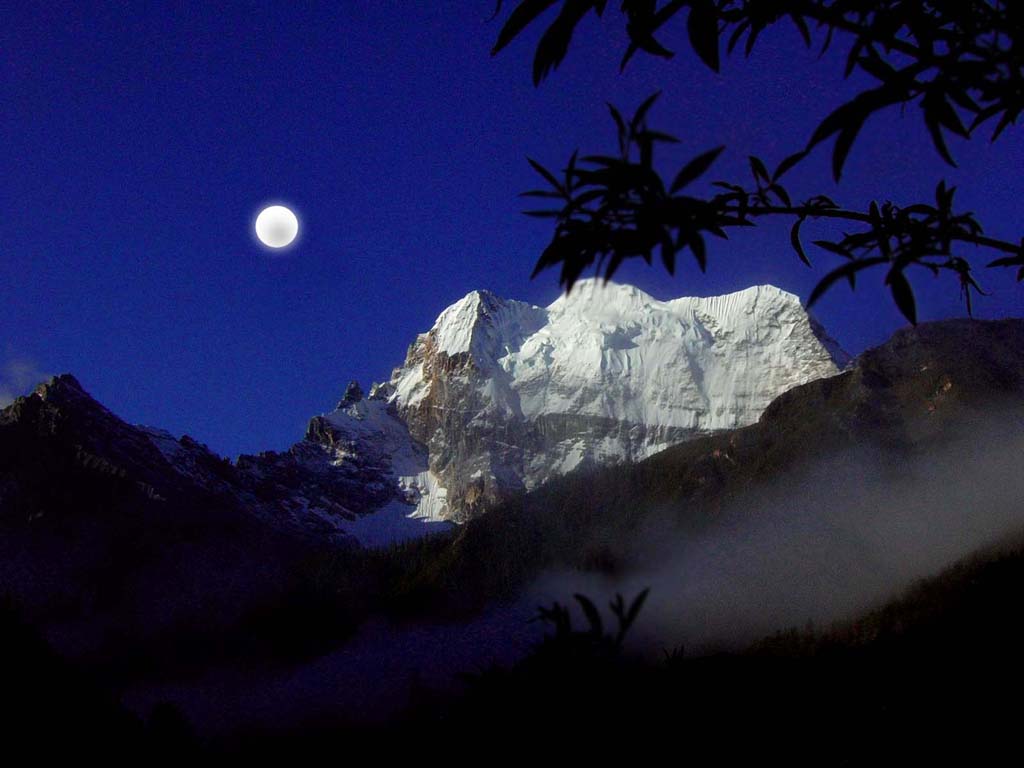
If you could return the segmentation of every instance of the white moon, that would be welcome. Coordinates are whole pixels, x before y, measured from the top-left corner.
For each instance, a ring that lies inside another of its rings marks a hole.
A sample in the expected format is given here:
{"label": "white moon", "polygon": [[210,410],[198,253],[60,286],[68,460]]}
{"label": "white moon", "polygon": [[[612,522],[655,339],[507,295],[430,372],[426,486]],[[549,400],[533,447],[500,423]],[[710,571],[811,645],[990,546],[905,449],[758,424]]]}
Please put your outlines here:
{"label": "white moon", "polygon": [[282,248],[293,242],[298,233],[298,219],[292,211],[284,206],[274,205],[263,209],[259,214],[255,222],[256,235],[262,243],[271,248]]}

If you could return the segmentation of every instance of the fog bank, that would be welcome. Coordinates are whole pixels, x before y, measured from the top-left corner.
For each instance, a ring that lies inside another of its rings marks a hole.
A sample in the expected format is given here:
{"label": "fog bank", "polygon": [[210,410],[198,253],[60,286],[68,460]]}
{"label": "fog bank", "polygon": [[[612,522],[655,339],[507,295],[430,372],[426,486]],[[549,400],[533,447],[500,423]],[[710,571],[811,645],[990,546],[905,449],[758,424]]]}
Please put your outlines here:
{"label": "fog bank", "polygon": [[1024,530],[1024,452],[1024,420],[1018,410],[973,426],[971,434],[926,454],[900,460],[868,450],[852,451],[793,471],[724,510],[703,533],[686,536],[661,525],[648,530],[632,550],[627,577],[616,580],[573,573],[551,573],[541,578],[532,590],[536,600],[568,599],[576,591],[605,601],[619,591],[629,597],[647,587],[652,589],[633,638],[651,648],[673,648],[682,643],[689,651],[739,647],[779,629],[804,626],[808,620],[819,626],[849,618],[894,596],[916,580],[934,574],[965,555]]}

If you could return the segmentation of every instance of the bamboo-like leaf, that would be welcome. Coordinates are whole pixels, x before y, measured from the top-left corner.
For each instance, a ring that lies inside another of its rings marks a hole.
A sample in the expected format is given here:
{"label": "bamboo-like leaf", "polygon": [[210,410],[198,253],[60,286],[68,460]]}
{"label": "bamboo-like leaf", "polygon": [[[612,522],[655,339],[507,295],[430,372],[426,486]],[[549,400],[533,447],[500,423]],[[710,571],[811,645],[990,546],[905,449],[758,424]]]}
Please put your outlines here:
{"label": "bamboo-like leaf", "polygon": [[603,635],[603,622],[599,612],[595,605],[589,598],[582,594],[576,593],[574,597],[580,605],[589,624],[591,632],[595,637],[599,637]]}
{"label": "bamboo-like leaf", "polygon": [[701,272],[705,274],[707,267],[707,262],[706,245],[702,236],[697,233],[693,233],[689,238],[688,243],[693,253]]}
{"label": "bamboo-like leaf", "polygon": [[578,148],[572,154],[565,170],[564,177],[564,188],[567,192],[573,189],[573,182],[578,153]]}
{"label": "bamboo-like leaf", "polygon": [[553,69],[557,68],[566,56],[575,27],[591,8],[591,0],[563,0],[564,4],[560,13],[542,36],[536,48],[533,66],[533,81],[535,86],[540,84]]}
{"label": "bamboo-like leaf", "polygon": [[799,13],[792,13],[791,17],[805,43],[806,47],[810,48],[812,43],[810,31],[806,21]]}
{"label": "bamboo-like leaf", "polygon": [[731,54],[744,32],[750,25],[749,19],[745,19],[737,25],[729,39],[727,45],[727,52]]}
{"label": "bamboo-like leaf", "polygon": [[676,247],[667,231],[663,231],[660,240],[662,261],[665,268],[669,275],[674,275],[676,258]]}
{"label": "bamboo-like leaf", "polygon": [[645,118],[649,110],[661,95],[661,90],[655,92],[645,100],[637,109],[630,124],[630,128],[633,133],[637,133]]}
{"label": "bamboo-like leaf", "polygon": [[893,299],[900,311],[913,326],[917,324],[916,304],[911,287],[902,271],[894,270],[889,273],[886,281],[890,286]]}
{"label": "bamboo-like leaf", "polygon": [[748,34],[747,41],[745,45],[745,56],[749,57],[753,49],[760,34],[764,28],[761,24],[756,26],[751,26],[750,33]]}
{"label": "bamboo-like leaf", "polygon": [[755,180],[762,180],[767,183],[771,181],[770,176],[764,163],[760,159],[755,156],[751,155],[749,159],[750,164]]}
{"label": "bamboo-like leaf", "polygon": [[627,628],[632,625],[635,621],[649,593],[650,589],[646,588],[636,596],[631,604],[628,612],[626,616],[626,620],[625,624]]}
{"label": "bamboo-like leaf", "polygon": [[690,43],[702,62],[715,72],[720,71],[718,13],[713,0],[692,0],[689,15],[687,21],[687,30]]}
{"label": "bamboo-like leaf", "polygon": [[629,136],[627,127],[624,119],[618,109],[612,103],[607,104],[611,115],[616,125],[617,130],[618,142],[621,154],[625,155]]}
{"label": "bamboo-like leaf", "polygon": [[846,279],[852,283],[852,279],[857,272],[864,269],[888,261],[883,257],[873,257],[849,262],[831,271],[816,285],[808,299],[807,308],[810,309],[820,298],[828,290],[839,280]]}
{"label": "bamboo-like leaf", "polygon": [[800,229],[804,219],[800,217],[794,224],[791,230],[790,237],[792,246],[800,259],[806,266],[811,267],[811,263],[805,252],[800,239]]}
{"label": "bamboo-like leaf", "polygon": [[807,148],[809,150],[834,134],[839,133],[833,155],[833,174],[837,181],[841,178],[842,167],[856,137],[868,116],[882,107],[899,101],[899,93],[887,84],[878,88],[864,92],[835,110],[826,117],[814,132]]}
{"label": "bamboo-like leaf", "polygon": [[936,149],[940,155],[949,165],[956,167],[956,163],[948,149],[942,131],[942,106],[949,107],[941,97],[932,97],[930,92],[923,97],[921,104],[924,114],[925,123]]}
{"label": "bamboo-like leaf", "polygon": [[813,244],[825,250],[848,259],[853,259],[854,257],[852,253],[844,247],[842,245],[828,241],[822,240],[814,240]]}
{"label": "bamboo-like leaf", "polygon": [[1018,109],[1014,110],[1006,109],[991,137],[991,141],[995,141],[1009,125],[1016,124],[1016,120],[1022,110]]}
{"label": "bamboo-like leaf", "polygon": [[790,207],[792,206],[792,202],[788,193],[782,185],[774,183],[768,187],[768,191],[772,192],[782,201],[785,206]]}
{"label": "bamboo-like leaf", "polygon": [[852,46],[848,54],[844,74],[844,78],[848,78],[853,71],[858,61],[860,53],[866,44],[863,38],[858,38]]}
{"label": "bamboo-like leaf", "polygon": [[843,167],[862,124],[862,123],[855,125],[841,131],[837,137],[833,152],[832,165],[833,176],[837,183],[841,179]]}
{"label": "bamboo-like leaf", "polygon": [[546,10],[556,4],[557,0],[523,0],[514,10],[500,31],[496,42],[491,51],[492,56],[497,54],[513,40],[527,26]]}
{"label": "bamboo-like leaf", "polygon": [[1020,265],[1024,259],[1024,256],[1008,256],[1006,257],[1002,257],[988,263],[986,266],[990,268],[995,267],[1006,267]]}
{"label": "bamboo-like leaf", "polygon": [[965,138],[970,138],[968,133],[955,109],[943,96],[940,95],[935,98],[935,110],[937,118],[940,124],[955,134]]}
{"label": "bamboo-like leaf", "polygon": [[694,158],[685,165],[676,176],[670,188],[670,194],[674,194],[682,189],[705,173],[725,148],[724,145],[708,151]]}
{"label": "bamboo-like leaf", "polygon": [[777,181],[787,172],[803,159],[809,153],[805,150],[792,154],[783,160],[776,169],[772,177],[772,181]]}
{"label": "bamboo-like leaf", "polygon": [[983,123],[1002,111],[1002,106],[999,104],[993,104],[977,112],[974,119],[968,128],[968,132],[972,132]]}
{"label": "bamboo-like leaf", "polygon": [[531,158],[527,157],[528,161],[535,171],[543,177],[556,190],[565,195],[565,190],[555,176],[541,164]]}

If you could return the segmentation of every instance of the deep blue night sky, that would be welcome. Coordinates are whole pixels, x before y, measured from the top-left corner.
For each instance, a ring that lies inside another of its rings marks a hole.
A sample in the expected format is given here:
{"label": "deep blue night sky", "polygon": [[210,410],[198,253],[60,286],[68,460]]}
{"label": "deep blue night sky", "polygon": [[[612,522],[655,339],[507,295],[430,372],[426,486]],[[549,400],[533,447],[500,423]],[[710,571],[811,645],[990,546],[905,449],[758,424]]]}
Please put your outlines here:
{"label": "deep blue night sky", "polygon": [[[184,3],[15,3],[0,28],[0,363],[9,389],[18,366],[43,373],[74,372],[91,393],[124,418],[191,434],[225,455],[286,446],[301,437],[307,417],[332,407],[349,379],[385,379],[417,332],[427,330],[441,309],[476,287],[545,305],[558,295],[556,274],[527,279],[550,225],[520,216],[516,193],[535,185],[526,154],[558,168],[577,145],[587,152],[608,151],[614,140],[605,100],[629,110],[655,89],[665,91],[651,121],[684,139],[665,156],[670,169],[718,143],[730,148],[709,177],[747,180],[747,154],[758,153],[772,165],[804,144],[819,120],[858,89],[841,78],[842,46],[820,62],[785,25],[765,35],[751,59],[728,57],[719,76],[708,71],[685,46],[681,27],[664,38],[680,52],[672,62],[639,57],[619,76],[623,37],[618,14],[583,24],[565,65],[538,90],[530,84],[530,62],[538,28],[494,60],[488,56],[499,22],[486,23],[489,2]],[[838,188],[828,175],[830,143],[791,174],[790,191],[798,198],[821,192],[856,207],[871,199],[929,198],[941,177],[960,186],[960,203],[978,214],[989,235],[1015,240],[1023,233],[1024,143],[1013,129],[996,144],[950,140],[961,169],[948,168],[936,157],[915,106],[868,122]],[[780,222],[713,244],[709,273],[702,277],[688,262],[676,277],[639,265],[623,268],[618,279],[635,283],[659,298],[716,294],[768,281],[805,297],[833,260],[821,253],[812,272],[789,250],[787,228]],[[903,323],[881,286],[882,274],[867,274],[854,295],[840,286],[815,309],[819,318],[851,353],[880,342]],[[284,202],[298,213],[303,227],[299,242],[281,256],[260,248],[251,235],[254,215],[268,202]],[[1024,290],[1005,272],[982,272],[982,283],[994,292],[977,306],[981,318],[1023,314]],[[955,283],[920,275],[916,283],[923,320],[964,314]],[[807,225],[806,239],[829,230]]]}

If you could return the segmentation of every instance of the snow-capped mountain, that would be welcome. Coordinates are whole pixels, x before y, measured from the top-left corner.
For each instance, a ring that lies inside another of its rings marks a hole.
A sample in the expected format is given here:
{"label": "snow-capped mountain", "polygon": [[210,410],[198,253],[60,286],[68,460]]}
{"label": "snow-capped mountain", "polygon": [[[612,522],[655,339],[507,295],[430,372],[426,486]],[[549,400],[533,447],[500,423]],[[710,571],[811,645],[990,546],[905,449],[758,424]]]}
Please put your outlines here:
{"label": "snow-capped mountain", "polygon": [[388,382],[374,385],[367,401],[349,391],[337,409],[314,420],[319,444],[331,447],[338,465],[365,455],[386,456],[384,472],[399,498],[414,506],[416,518],[464,521],[504,499],[581,466],[640,460],[673,444],[710,432],[752,424],[776,396],[796,385],[837,373],[849,358],[803,309],[798,297],[771,286],[758,286],[724,296],[660,301],[634,287],[588,279],[545,308],[476,290],[443,311],[429,331],[419,335]]}

